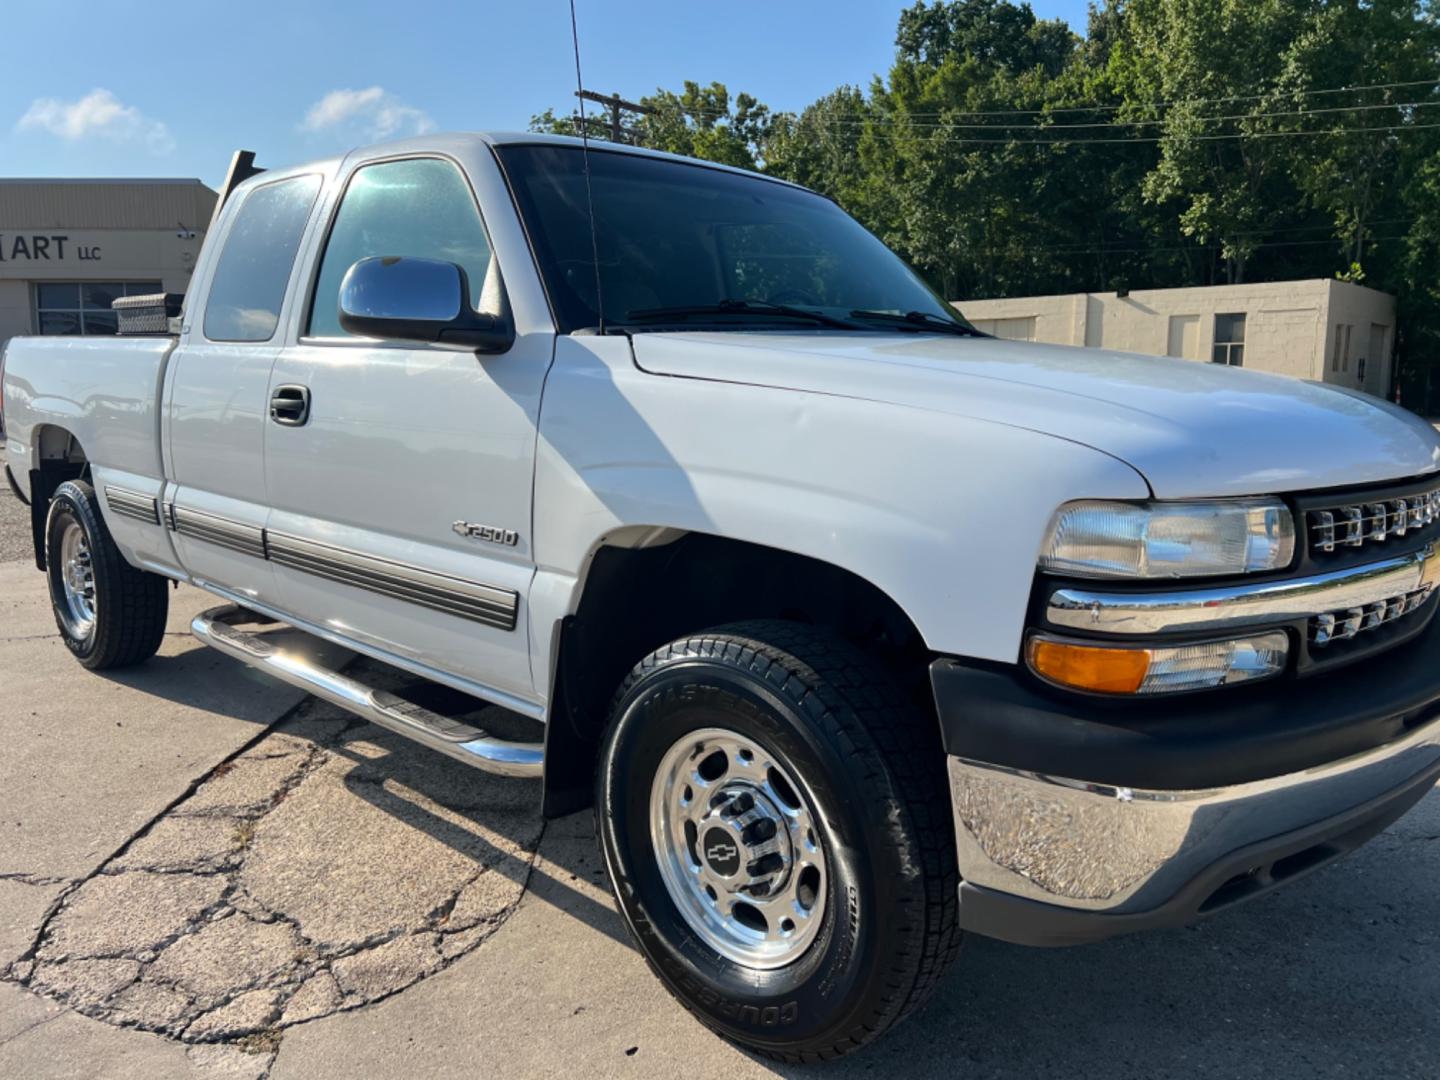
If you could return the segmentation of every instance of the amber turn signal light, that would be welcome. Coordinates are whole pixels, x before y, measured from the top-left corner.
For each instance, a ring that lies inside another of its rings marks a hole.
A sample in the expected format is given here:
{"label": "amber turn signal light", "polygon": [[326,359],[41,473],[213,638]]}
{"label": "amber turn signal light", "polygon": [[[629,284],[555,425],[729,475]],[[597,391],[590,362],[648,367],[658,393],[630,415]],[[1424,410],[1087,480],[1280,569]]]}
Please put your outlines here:
{"label": "amber turn signal light", "polygon": [[1032,637],[1028,644],[1028,660],[1032,669],[1043,678],[1063,686],[1100,693],[1132,694],[1137,692],[1144,682],[1150,666],[1150,650],[1089,646]]}
{"label": "amber turn signal light", "polygon": [[1027,642],[1026,657],[1031,669],[1041,678],[1062,687],[1103,694],[1163,694],[1210,688],[1277,676],[1285,670],[1290,644],[1285,631],[1271,631],[1245,638],[1172,645],[1110,647],[1037,635]]}

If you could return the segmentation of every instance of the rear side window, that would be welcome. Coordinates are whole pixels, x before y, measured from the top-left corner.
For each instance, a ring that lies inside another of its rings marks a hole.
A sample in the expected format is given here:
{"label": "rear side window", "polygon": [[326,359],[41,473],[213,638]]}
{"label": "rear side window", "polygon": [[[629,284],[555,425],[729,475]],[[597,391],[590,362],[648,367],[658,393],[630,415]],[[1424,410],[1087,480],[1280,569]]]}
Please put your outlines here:
{"label": "rear side window", "polygon": [[307,333],[314,337],[349,337],[338,321],[338,292],[345,275],[356,262],[367,257],[392,256],[435,259],[459,265],[467,273],[472,305],[478,310],[495,311],[498,282],[491,273],[491,249],[469,184],[456,166],[442,159],[420,158],[379,163],[357,169],[338,208],[320,266]]}
{"label": "rear side window", "polygon": [[211,341],[264,342],[274,337],[285,291],[308,216],[321,186],[321,177],[309,174],[254,188],[245,198],[230,229],[218,261],[205,309],[204,336]]}

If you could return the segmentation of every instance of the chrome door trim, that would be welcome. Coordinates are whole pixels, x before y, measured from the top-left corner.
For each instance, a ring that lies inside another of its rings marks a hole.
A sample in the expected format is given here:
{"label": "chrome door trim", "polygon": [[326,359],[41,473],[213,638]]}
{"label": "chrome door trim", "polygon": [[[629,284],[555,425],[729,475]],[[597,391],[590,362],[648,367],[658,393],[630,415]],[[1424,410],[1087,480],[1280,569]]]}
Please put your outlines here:
{"label": "chrome door trim", "polygon": [[1223,630],[1294,621],[1336,611],[1365,607],[1405,593],[1440,586],[1440,550],[1432,543],[1421,550],[1364,566],[1301,578],[1195,590],[1137,593],[1102,592],[1068,587],[1057,590],[1048,600],[1046,617],[1051,626],[1102,633],[1135,635],[1185,631]]}
{"label": "chrome door trim", "polygon": [[260,527],[172,503],[168,505],[171,529],[181,535],[215,544],[245,554],[260,558],[265,558],[264,530]]}
{"label": "chrome door trim", "polygon": [[161,524],[158,500],[154,497],[128,489],[108,485],[104,487],[105,500],[108,508],[116,514],[156,526]]}
{"label": "chrome door trim", "polygon": [[517,592],[425,569],[282,533],[266,530],[265,538],[268,557],[277,564],[327,579],[505,630],[514,630],[517,624],[519,597]]}

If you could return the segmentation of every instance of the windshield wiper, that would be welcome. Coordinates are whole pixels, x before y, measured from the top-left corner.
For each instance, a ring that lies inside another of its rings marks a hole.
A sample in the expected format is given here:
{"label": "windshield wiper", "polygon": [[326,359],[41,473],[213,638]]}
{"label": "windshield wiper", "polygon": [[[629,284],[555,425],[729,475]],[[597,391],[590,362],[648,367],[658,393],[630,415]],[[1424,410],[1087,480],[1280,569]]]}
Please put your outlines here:
{"label": "windshield wiper", "polygon": [[689,305],[635,309],[625,312],[625,321],[649,322],[719,315],[762,315],[804,320],[831,328],[851,330],[864,329],[854,323],[818,312],[759,300],[740,300],[726,299],[710,305]]}
{"label": "windshield wiper", "polygon": [[887,323],[913,330],[929,330],[969,337],[983,337],[987,335],[967,325],[934,313],[915,310],[901,314],[893,312],[861,310],[853,310],[849,313],[852,318]]}

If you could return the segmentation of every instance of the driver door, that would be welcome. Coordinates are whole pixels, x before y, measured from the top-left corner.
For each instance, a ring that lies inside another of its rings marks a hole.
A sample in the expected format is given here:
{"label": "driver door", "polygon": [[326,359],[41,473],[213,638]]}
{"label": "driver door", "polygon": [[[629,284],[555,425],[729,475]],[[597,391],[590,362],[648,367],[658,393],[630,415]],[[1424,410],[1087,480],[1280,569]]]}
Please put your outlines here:
{"label": "driver door", "polygon": [[371,256],[419,257],[455,263],[466,272],[475,309],[499,315],[505,302],[499,271],[472,186],[458,165],[446,157],[418,156],[360,163],[351,168],[333,212],[297,340],[283,349],[271,372],[270,397],[288,394],[305,404],[266,425],[266,480],[271,506],[266,538],[279,592],[293,615],[454,685],[496,700],[532,697],[525,598],[534,571],[530,531],[533,468],[540,393],[553,346],[553,333],[521,333],[504,354],[483,356],[456,346],[378,341],[351,336],[338,323],[340,283],[353,263]]}

